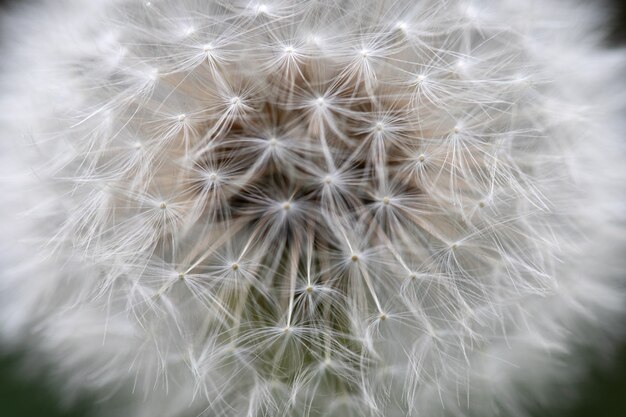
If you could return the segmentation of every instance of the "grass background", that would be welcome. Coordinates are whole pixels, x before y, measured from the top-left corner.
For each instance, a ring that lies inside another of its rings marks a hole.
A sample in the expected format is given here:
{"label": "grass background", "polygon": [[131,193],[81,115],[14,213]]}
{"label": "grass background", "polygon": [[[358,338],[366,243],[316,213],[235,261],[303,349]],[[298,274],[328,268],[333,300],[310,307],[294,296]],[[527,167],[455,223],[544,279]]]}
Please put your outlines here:
{"label": "grass background", "polygon": [[[57,395],[44,374],[36,377],[24,377],[22,370],[24,359],[18,354],[0,354],[0,416],[5,417],[91,417],[94,406],[87,398],[70,409],[61,406]],[[590,369],[583,381],[576,384],[571,388],[580,394],[579,398],[572,402],[568,400],[568,404],[559,404],[558,399],[555,403],[558,411],[537,409],[533,412],[533,417],[626,417],[626,340],[612,360],[608,361],[611,365],[599,365]],[[611,45],[626,46],[626,0],[613,0],[612,28],[608,41]],[[14,4],[27,1],[31,2],[37,0],[0,0],[0,11]],[[587,0],[594,2],[598,0]]]}

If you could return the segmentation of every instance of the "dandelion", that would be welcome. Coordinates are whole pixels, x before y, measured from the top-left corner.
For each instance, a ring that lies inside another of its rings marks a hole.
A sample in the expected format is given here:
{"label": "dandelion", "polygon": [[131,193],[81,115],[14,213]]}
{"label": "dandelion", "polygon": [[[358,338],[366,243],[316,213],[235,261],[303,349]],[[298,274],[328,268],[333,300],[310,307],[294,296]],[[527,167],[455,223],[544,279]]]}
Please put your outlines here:
{"label": "dandelion", "polygon": [[[38,361],[59,371],[68,397],[86,391],[125,398],[123,416],[468,416],[522,415],[543,389],[572,376],[570,346],[607,348],[600,336],[613,336],[623,305],[618,251],[624,248],[621,122],[624,54],[603,49],[593,34],[593,10],[573,2],[355,0],[275,1],[126,0],[83,2],[69,0],[37,10],[24,7],[7,20],[1,102],[2,221],[0,292],[3,343],[36,346]],[[103,415],[117,413],[104,406]]]}

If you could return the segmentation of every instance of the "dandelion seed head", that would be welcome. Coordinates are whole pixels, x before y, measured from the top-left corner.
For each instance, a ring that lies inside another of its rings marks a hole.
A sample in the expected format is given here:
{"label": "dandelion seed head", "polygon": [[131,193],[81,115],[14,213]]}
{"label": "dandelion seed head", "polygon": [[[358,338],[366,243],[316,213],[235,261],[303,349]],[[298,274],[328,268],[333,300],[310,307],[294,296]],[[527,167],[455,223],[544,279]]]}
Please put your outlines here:
{"label": "dandelion seed head", "polygon": [[565,0],[442,1],[434,0],[279,0],[263,3],[244,0],[64,1],[41,12],[24,8],[22,26],[6,21],[18,41],[8,43],[0,97],[0,203],[0,256],[10,266],[0,277],[0,332],[10,340],[32,340],[65,378],[66,392],[122,393],[130,398],[123,415],[214,416],[408,416],[525,415],[523,392],[541,392],[543,381],[568,379],[560,363],[570,358],[566,352],[590,329],[611,335],[612,320],[625,303],[613,272],[624,268],[615,252],[624,247],[622,235],[623,154],[621,118],[624,56],[598,46],[589,6],[567,7]]}

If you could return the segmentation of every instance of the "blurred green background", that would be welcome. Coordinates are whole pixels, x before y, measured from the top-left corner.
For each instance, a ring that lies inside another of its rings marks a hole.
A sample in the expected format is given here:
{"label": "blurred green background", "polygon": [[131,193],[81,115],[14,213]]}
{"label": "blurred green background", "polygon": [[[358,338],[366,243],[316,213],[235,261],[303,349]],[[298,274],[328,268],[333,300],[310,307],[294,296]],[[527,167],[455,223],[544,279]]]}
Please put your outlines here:
{"label": "blurred green background", "polygon": [[[0,417],[90,417],[94,406],[86,399],[76,404],[69,410],[61,406],[57,395],[44,374],[33,377],[24,377],[23,372],[24,359],[15,354],[9,355],[0,353]],[[532,417],[626,417],[626,342],[616,353],[616,356],[602,365],[597,365],[589,370],[583,381],[572,384],[572,390],[579,393],[579,398],[573,402],[568,399],[561,404],[556,399],[555,406],[559,409],[536,409]],[[613,0],[613,28],[608,42],[614,45],[626,45],[626,0]],[[32,2],[37,0],[0,0],[0,12],[4,8],[17,3]],[[593,2],[598,0],[587,0]]]}
{"label": "blurred green background", "polygon": [[[580,394],[579,399],[573,402],[560,403],[557,399],[554,404],[558,409],[535,409],[532,417],[626,417],[626,344],[617,354],[615,361],[609,361],[613,366],[604,365],[602,370],[600,367],[592,368],[582,382],[575,384],[571,388]],[[76,405],[70,410],[64,410],[60,407],[58,399],[42,374],[39,378],[28,378],[20,377],[20,367],[22,363],[17,355],[3,357],[0,361],[0,417],[91,417],[92,406],[87,399]]]}

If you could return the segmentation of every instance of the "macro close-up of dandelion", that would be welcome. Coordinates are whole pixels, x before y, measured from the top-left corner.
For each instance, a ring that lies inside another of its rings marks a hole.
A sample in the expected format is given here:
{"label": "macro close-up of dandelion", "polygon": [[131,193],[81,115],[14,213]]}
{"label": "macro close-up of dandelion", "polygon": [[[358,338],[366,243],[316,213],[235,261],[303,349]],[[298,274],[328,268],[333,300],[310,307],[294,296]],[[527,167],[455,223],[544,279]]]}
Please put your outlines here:
{"label": "macro close-up of dandelion", "polygon": [[554,405],[576,395],[569,383],[580,378],[587,366],[577,352],[608,358],[624,334],[626,178],[625,167],[626,53],[604,46],[603,7],[567,0],[275,0],[266,2],[243,0],[42,0],[15,5],[2,18],[0,84],[0,347],[25,352],[29,372],[46,369],[64,403],[94,397],[97,416],[232,417],[465,417],[528,416],[533,405]]}

